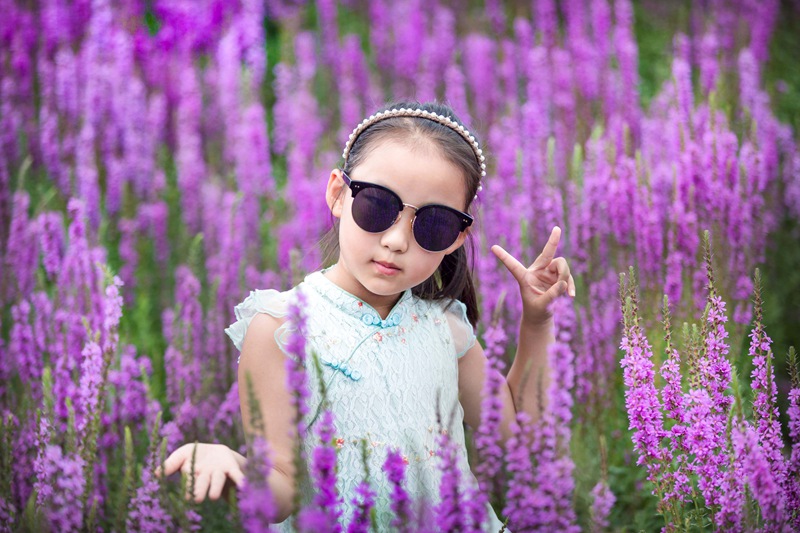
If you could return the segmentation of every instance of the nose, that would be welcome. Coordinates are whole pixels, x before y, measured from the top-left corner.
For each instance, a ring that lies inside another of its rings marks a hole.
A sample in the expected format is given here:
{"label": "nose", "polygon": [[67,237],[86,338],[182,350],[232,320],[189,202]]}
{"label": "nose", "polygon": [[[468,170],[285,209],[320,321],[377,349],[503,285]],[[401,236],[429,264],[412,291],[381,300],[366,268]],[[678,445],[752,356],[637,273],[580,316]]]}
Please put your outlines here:
{"label": "nose", "polygon": [[411,239],[413,239],[412,228],[412,223],[415,213],[414,209],[404,207],[394,224],[381,234],[381,244],[394,252],[402,253],[407,251],[410,244]]}

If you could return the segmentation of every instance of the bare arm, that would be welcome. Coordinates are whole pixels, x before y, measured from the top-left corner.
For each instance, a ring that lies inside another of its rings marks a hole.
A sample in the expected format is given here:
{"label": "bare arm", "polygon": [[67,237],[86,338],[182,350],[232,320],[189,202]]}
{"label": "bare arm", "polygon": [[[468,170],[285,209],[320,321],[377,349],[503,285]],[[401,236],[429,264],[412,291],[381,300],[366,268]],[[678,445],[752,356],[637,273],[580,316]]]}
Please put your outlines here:
{"label": "bare arm", "polygon": [[[499,246],[493,247],[493,251],[518,281],[523,302],[523,314],[520,324],[516,356],[507,377],[502,379],[499,394],[502,404],[501,434],[503,442],[509,437],[509,425],[518,411],[525,411],[533,421],[538,420],[545,405],[550,381],[550,370],[548,364],[548,350],[554,339],[552,312],[548,309],[553,300],[566,292],[574,298],[575,286],[566,261],[562,258],[554,257],[561,234],[560,228],[554,228],[542,252],[528,269]],[[459,360],[459,388],[466,421],[472,428],[477,428],[481,421],[481,411],[486,359],[482,348],[478,343]]]}
{"label": "bare arm", "polygon": [[266,434],[265,436],[272,454],[272,467],[268,480],[269,485],[278,509],[277,521],[283,521],[292,513],[295,488],[295,477],[294,454],[296,438],[296,429],[294,425],[295,413],[286,383],[286,356],[276,344],[274,334],[281,323],[278,319],[266,314],[259,314],[254,317],[249,326],[243,342],[238,373],[240,402],[244,428],[248,439],[254,434],[247,392],[247,385],[245,376],[249,374],[256,398],[259,402]]}

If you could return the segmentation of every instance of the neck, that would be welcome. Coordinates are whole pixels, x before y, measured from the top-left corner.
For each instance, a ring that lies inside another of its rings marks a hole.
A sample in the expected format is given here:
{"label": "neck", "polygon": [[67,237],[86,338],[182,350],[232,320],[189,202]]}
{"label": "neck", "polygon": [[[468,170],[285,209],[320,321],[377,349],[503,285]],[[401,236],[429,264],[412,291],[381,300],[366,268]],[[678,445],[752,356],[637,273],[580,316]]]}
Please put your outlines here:
{"label": "neck", "polygon": [[357,281],[353,276],[348,274],[343,266],[337,263],[324,274],[327,278],[339,287],[367,303],[377,312],[382,319],[386,319],[393,308],[399,300],[403,293],[398,293],[387,295],[383,295],[372,293]]}

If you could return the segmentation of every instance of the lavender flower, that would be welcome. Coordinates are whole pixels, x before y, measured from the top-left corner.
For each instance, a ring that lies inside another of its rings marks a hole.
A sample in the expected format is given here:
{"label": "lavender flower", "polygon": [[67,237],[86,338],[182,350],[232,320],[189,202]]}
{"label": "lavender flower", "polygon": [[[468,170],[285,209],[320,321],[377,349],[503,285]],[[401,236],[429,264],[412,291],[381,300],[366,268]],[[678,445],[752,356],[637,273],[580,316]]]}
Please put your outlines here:
{"label": "lavender flower", "polygon": [[487,494],[499,496],[501,488],[499,484],[503,463],[503,451],[499,443],[500,429],[500,424],[502,417],[502,402],[499,395],[504,379],[501,373],[502,362],[501,357],[505,348],[506,336],[501,324],[489,326],[483,336],[486,347],[485,353],[487,358],[486,372],[481,409],[481,422],[474,435],[476,449],[480,458],[475,470],[480,486],[480,493],[474,496],[479,499]]}
{"label": "lavender flower", "polygon": [[448,532],[456,532],[464,530],[465,526],[462,510],[463,500],[463,494],[460,486],[461,482],[461,471],[459,467],[457,451],[450,438],[447,430],[443,429],[439,437],[439,448],[437,455],[440,460],[439,468],[441,472],[440,502],[436,507],[436,526],[439,531]]}
{"label": "lavender flower", "polygon": [[160,497],[159,483],[149,468],[145,466],[142,470],[142,483],[129,505],[130,510],[126,522],[126,529],[130,531],[139,531],[149,533],[164,533],[171,531],[172,519],[162,505]]}
{"label": "lavender flower", "polygon": [[590,492],[593,498],[591,509],[592,531],[598,531],[605,530],[609,525],[608,516],[616,500],[615,496],[608,485],[607,481],[601,479]]}
{"label": "lavender flower", "polygon": [[42,261],[46,274],[54,279],[63,258],[65,244],[64,239],[64,228],[61,214],[53,212],[46,212],[39,215],[39,245],[42,252]]}
{"label": "lavender flower", "polygon": [[794,348],[790,348],[788,358],[789,362],[792,387],[788,395],[788,406],[787,413],[789,421],[788,432],[791,443],[791,450],[788,464],[787,499],[787,509],[793,514],[795,527],[800,529],[800,373],[798,369],[796,354]]}
{"label": "lavender flower", "polygon": [[296,412],[297,437],[301,440],[306,436],[306,418],[309,410],[308,405],[309,389],[306,371],[307,358],[306,349],[306,317],[305,313],[306,297],[298,288],[295,292],[295,298],[290,304],[288,312],[288,319],[291,325],[289,337],[286,343],[286,352],[292,356],[286,360],[287,380],[287,387],[293,394],[292,405]]}
{"label": "lavender flower", "polygon": [[530,418],[525,411],[517,411],[515,420],[511,425],[511,436],[506,443],[506,461],[509,474],[508,488],[505,507],[502,512],[508,517],[509,528],[524,531],[535,527],[535,513],[540,510],[538,503],[535,499],[534,476],[534,469],[531,459],[531,428],[532,424]]}
{"label": "lavender flower", "polygon": [[59,446],[50,445],[45,448],[42,467],[44,479],[52,480],[52,492],[46,503],[46,516],[51,528],[55,531],[80,531],[83,523],[83,500],[85,483],[84,474],[84,460],[77,454],[64,454]]}
{"label": "lavender flower", "polygon": [[773,369],[773,359],[771,347],[771,340],[765,331],[762,314],[761,282],[760,273],[756,269],[755,298],[755,324],[750,336],[751,340],[749,354],[753,359],[753,366],[751,386],[755,395],[753,403],[753,414],[759,441],[763,449],[764,454],[770,465],[771,472],[779,486],[784,487],[786,482],[786,464],[783,455],[783,442],[777,405],[777,391]]}
{"label": "lavender flower", "polygon": [[740,533],[744,530],[745,496],[745,481],[742,474],[743,468],[743,458],[733,454],[728,469],[724,475],[719,502],[720,506],[715,518],[717,526],[722,530],[734,533]]}
{"label": "lavender flower", "polygon": [[733,449],[737,457],[742,458],[743,473],[750,488],[750,493],[759,505],[767,530],[772,531],[781,531],[788,520],[782,488],[771,470],[769,461],[764,452],[763,448],[759,445],[757,432],[750,424],[746,422],[739,427],[735,427],[732,432]]}
{"label": "lavender flower", "polygon": [[312,504],[300,511],[297,519],[300,531],[323,531],[337,533],[342,530],[340,522],[341,514],[341,498],[338,493],[336,482],[336,450],[333,443],[334,433],[333,414],[329,409],[325,409],[321,416],[318,429],[320,443],[313,451],[311,459],[311,478],[316,491]]}
{"label": "lavender flower", "polygon": [[661,441],[665,435],[663,426],[661,408],[654,382],[654,376],[651,348],[638,322],[636,315],[630,318],[626,317],[626,330],[620,346],[626,352],[621,362],[624,373],[626,407],[630,422],[630,428],[634,430],[633,438],[634,448],[640,456],[636,463],[647,467],[648,479],[658,485],[664,469],[664,462],[670,458],[669,451],[661,447]]}
{"label": "lavender flower", "polygon": [[247,479],[239,494],[239,508],[243,526],[246,531],[256,533],[273,530],[270,524],[274,519],[277,509],[268,482],[269,475],[271,468],[271,463],[268,444],[262,436],[256,435],[253,440],[247,463]]}
{"label": "lavender flower", "polygon": [[367,480],[360,482],[356,489],[356,495],[352,501],[354,508],[353,516],[347,530],[348,533],[369,533],[371,524],[371,511],[374,507],[376,494]]}
{"label": "lavender flower", "polygon": [[87,342],[82,353],[83,361],[81,366],[80,391],[80,402],[82,417],[77,420],[77,430],[82,440],[94,435],[87,435],[87,429],[91,424],[90,420],[98,415],[98,402],[103,381],[103,355],[100,346],[94,340]]}
{"label": "lavender flower", "polygon": [[403,457],[400,451],[396,450],[390,449],[384,462],[383,469],[392,488],[391,499],[391,508],[395,516],[390,526],[400,531],[407,531],[412,518],[411,509],[411,501],[404,487],[405,477],[405,466],[408,460]]}

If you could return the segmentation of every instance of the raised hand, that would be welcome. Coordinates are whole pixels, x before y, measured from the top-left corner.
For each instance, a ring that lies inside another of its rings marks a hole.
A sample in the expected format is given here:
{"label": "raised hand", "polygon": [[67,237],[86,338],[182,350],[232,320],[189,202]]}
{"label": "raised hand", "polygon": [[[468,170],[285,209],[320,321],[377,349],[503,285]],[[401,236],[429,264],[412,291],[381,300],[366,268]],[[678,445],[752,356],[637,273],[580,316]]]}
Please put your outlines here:
{"label": "raised hand", "polygon": [[182,446],[173,452],[156,471],[157,475],[169,476],[179,470],[187,476],[191,476],[193,450],[196,445],[197,449],[194,462],[195,481],[193,494],[186,493],[187,499],[193,497],[196,502],[201,502],[207,497],[212,500],[220,499],[228,477],[240,488],[245,478],[241,468],[243,457],[224,445],[219,444],[191,443]]}
{"label": "raised hand", "polygon": [[530,267],[526,267],[518,260],[501,247],[497,245],[492,246],[492,251],[511,273],[518,282],[523,302],[523,319],[531,323],[539,323],[547,320],[553,315],[548,306],[554,299],[567,292],[571,297],[575,297],[575,284],[566,260],[562,257],[555,257],[562,230],[557,225],[552,231],[549,238],[542,251]]}

